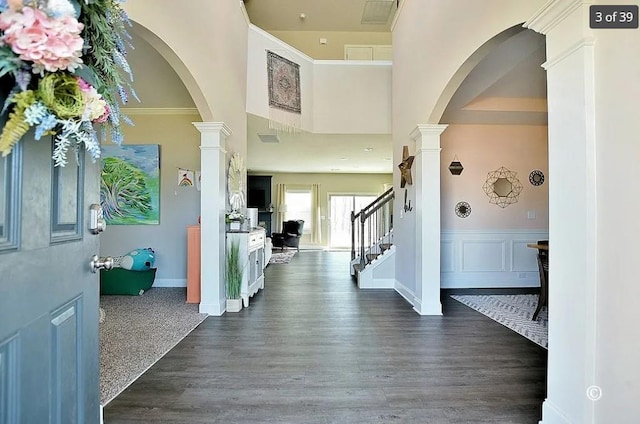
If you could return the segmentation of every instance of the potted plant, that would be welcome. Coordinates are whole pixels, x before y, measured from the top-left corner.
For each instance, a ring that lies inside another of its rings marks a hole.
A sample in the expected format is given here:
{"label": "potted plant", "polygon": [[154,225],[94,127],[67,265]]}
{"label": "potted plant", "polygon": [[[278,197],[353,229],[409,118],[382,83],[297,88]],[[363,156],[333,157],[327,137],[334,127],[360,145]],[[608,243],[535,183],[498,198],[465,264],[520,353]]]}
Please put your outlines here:
{"label": "potted plant", "polygon": [[226,292],[227,296],[226,305],[226,310],[229,312],[239,312],[242,308],[242,300],[240,296],[242,278],[243,276],[243,269],[240,264],[239,245],[239,241],[232,241],[230,246],[228,247],[226,257]]}

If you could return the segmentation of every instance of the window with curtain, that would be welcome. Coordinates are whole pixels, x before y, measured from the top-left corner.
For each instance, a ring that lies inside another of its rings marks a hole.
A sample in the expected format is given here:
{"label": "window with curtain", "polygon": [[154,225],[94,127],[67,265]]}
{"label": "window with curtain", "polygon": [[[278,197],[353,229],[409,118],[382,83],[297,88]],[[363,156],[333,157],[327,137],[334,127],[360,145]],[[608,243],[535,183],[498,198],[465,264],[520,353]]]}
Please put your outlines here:
{"label": "window with curtain", "polygon": [[313,227],[312,202],[312,194],[310,189],[287,189],[285,192],[285,200],[286,210],[284,216],[284,220],[304,220],[303,234],[311,234]]}

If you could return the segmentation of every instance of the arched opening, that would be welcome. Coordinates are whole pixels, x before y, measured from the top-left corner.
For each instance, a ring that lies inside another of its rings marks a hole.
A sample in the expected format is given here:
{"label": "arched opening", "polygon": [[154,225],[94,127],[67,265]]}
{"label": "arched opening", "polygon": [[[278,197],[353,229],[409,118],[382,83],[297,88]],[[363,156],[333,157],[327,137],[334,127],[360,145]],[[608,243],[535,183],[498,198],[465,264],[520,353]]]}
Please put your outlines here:
{"label": "arched opening", "polygon": [[[499,302],[515,296],[530,303],[517,305],[523,323],[533,328],[528,338],[546,348],[548,344],[547,325],[548,314],[545,307],[537,320],[532,320],[538,301],[540,281],[536,250],[526,246],[548,238],[549,212],[548,171],[546,73],[541,66],[546,61],[546,45],[544,36],[517,25],[504,31],[482,45],[457,71],[442,94],[431,116],[433,122],[449,125],[441,136],[440,194],[441,198],[441,286],[449,295],[459,289],[492,289],[489,302]],[[518,314],[496,313],[488,303],[481,306],[488,316],[499,316],[508,328],[516,329]],[[471,292],[463,303],[479,305],[477,293]]]}

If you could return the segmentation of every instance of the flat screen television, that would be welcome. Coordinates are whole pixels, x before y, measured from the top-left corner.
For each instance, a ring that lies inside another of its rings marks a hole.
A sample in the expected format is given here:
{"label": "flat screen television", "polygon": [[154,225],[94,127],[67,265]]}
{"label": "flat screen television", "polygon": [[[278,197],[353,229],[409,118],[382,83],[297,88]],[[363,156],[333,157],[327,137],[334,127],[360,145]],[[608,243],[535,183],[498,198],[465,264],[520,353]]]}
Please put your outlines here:
{"label": "flat screen television", "polygon": [[258,208],[258,210],[265,210],[267,205],[266,202],[266,193],[264,189],[254,189],[252,188],[248,190],[247,207],[252,208]]}

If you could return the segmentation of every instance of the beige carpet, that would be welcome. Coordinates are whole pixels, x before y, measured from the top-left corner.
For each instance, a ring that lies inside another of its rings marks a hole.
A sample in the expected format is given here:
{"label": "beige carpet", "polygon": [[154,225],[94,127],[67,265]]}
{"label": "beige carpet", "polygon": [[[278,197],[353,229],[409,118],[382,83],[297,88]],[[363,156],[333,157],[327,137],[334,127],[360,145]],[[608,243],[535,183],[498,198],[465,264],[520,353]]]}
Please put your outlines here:
{"label": "beige carpet", "polygon": [[204,320],[207,315],[198,313],[198,304],[186,304],[186,288],[152,288],[141,296],[101,296],[100,305],[104,312],[104,321],[100,326],[100,374],[101,404],[106,405],[170,350]]}

